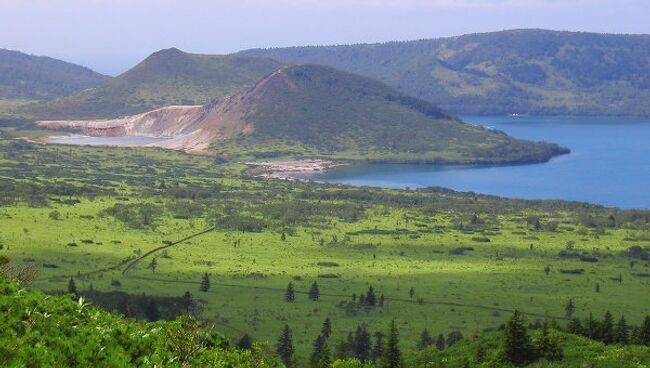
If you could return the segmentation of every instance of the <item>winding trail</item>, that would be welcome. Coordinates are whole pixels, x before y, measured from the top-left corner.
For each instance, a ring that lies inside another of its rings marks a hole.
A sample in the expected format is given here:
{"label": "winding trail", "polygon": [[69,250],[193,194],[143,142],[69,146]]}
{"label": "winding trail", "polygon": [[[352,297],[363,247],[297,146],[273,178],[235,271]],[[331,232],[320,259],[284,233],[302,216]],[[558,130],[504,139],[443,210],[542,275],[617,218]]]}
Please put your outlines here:
{"label": "winding trail", "polygon": [[126,263],[126,267],[122,271],[122,275],[126,276],[130,270],[142,260],[147,257],[153,254],[163,250],[177,245],[209,232],[213,231],[216,227],[211,227],[198,233],[193,234],[177,241],[172,243],[167,244],[153,249],[143,254],[137,258]]}

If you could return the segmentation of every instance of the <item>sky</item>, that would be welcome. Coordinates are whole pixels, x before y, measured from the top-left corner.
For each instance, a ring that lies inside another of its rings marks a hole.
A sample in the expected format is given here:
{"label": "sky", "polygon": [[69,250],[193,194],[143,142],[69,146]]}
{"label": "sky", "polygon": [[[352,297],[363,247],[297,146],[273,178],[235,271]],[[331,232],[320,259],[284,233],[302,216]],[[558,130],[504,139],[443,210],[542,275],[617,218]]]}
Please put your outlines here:
{"label": "sky", "polygon": [[164,48],[175,47],[188,52],[216,54],[229,53],[248,48],[361,43],[366,43],[441,37],[518,28],[526,28],[613,33],[650,33],[650,0],[175,0],[0,0],[0,47],[38,55],[49,56],[89,67],[104,74],[116,75],[128,69],[153,52]]}

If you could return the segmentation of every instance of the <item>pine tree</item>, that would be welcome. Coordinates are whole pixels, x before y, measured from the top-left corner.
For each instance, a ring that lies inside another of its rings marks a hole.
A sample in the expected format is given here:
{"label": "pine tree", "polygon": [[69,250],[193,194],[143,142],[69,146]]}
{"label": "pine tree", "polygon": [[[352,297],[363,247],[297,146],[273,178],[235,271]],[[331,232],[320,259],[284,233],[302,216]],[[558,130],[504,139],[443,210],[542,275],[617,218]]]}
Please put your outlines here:
{"label": "pine tree", "polygon": [[78,291],[76,285],[76,284],[73,278],[70,278],[69,282],[68,283],[68,293],[73,294],[76,296],[78,296]]}
{"label": "pine tree", "polygon": [[152,322],[156,321],[160,319],[160,314],[158,308],[158,306],[154,298],[151,298],[148,302],[145,308],[145,315],[148,321]]}
{"label": "pine tree", "polygon": [[366,299],[365,294],[361,293],[359,297],[359,305],[361,306],[365,306],[366,304]]}
{"label": "pine tree", "polygon": [[638,343],[642,345],[645,345],[650,346],[650,316],[647,315],[644,319],[644,320],[638,331]]}
{"label": "pine tree", "polygon": [[384,350],[384,336],[385,336],[383,332],[377,332],[374,334],[375,338],[375,343],[373,346],[371,353],[371,358],[373,362],[375,362],[382,357]]}
{"label": "pine tree", "polygon": [[572,319],[574,313],[576,308],[574,303],[572,299],[571,300],[570,298],[565,307],[565,315],[568,319]]}
{"label": "pine tree", "polygon": [[309,363],[310,361],[310,367],[315,368],[319,368],[320,366],[323,350],[327,340],[324,336],[320,335],[315,339],[313,345],[313,349],[310,358]]}
{"label": "pine tree", "polygon": [[589,317],[586,322],[584,327],[584,331],[583,334],[587,337],[594,340],[599,340],[600,334],[600,330],[599,326],[598,321],[595,320],[592,313],[590,311]]}
{"label": "pine tree", "polygon": [[409,291],[409,295],[410,299],[414,299],[413,298],[415,294],[415,291],[413,287],[411,287]]}
{"label": "pine tree", "polygon": [[186,313],[191,314],[194,310],[194,301],[189,291],[186,291],[183,296],[181,302],[181,304]]}
{"label": "pine tree", "polygon": [[319,298],[319,289],[317,284],[314,280],[314,282],[311,287],[308,294],[309,295],[309,299],[313,301],[317,301]]}
{"label": "pine tree", "polygon": [[366,297],[366,304],[371,307],[373,307],[377,304],[377,300],[376,295],[372,286],[369,286],[369,288]]}
{"label": "pine tree", "polygon": [[443,334],[439,334],[437,338],[435,343],[436,347],[439,351],[443,351],[445,348],[445,338]]}
{"label": "pine tree", "polygon": [[210,279],[208,273],[205,273],[203,276],[200,286],[200,291],[203,292],[207,292],[210,288]]}
{"label": "pine tree", "polygon": [[584,333],[583,328],[581,321],[577,318],[573,318],[568,324],[567,327],[567,331],[570,333],[578,335],[582,335]]}
{"label": "pine tree", "polygon": [[236,347],[242,350],[251,350],[253,345],[253,340],[251,336],[250,335],[246,333],[241,338],[238,342]]}
{"label": "pine tree", "polygon": [[433,339],[426,328],[422,331],[419,342],[417,344],[417,349],[419,350],[423,350],[430,346],[434,343]]}
{"label": "pine tree", "polygon": [[602,342],[606,344],[612,344],[614,341],[614,323],[612,314],[608,311],[606,311],[603,321],[600,326],[599,337]]}
{"label": "pine tree", "polygon": [[289,368],[292,366],[292,361],[294,353],[294,348],[293,344],[291,331],[288,325],[286,323],[283,330],[277,342],[276,347],[276,353],[285,366]]}
{"label": "pine tree", "polygon": [[330,337],[332,330],[332,326],[330,318],[328,318],[330,317],[326,318],[322,325],[321,331],[321,335],[326,339],[328,339]]}
{"label": "pine tree", "polygon": [[384,307],[385,299],[384,294],[382,293],[379,298],[379,307],[383,308]]}
{"label": "pine tree", "polygon": [[152,273],[156,273],[155,272],[157,268],[157,260],[154,256],[151,261],[148,267],[149,268],[152,270]]}
{"label": "pine tree", "polygon": [[359,360],[364,363],[370,360],[371,345],[371,337],[367,330],[365,326],[358,326],[355,333],[354,337],[353,352],[355,358],[359,359]]}
{"label": "pine tree", "polygon": [[551,338],[549,334],[549,324],[547,319],[545,319],[542,325],[542,329],[540,334],[536,342],[536,346],[537,350],[541,356],[550,361],[558,361],[562,359],[563,355],[562,349],[559,343]]}
{"label": "pine tree", "polygon": [[295,291],[292,282],[290,282],[287,287],[285,294],[285,301],[290,302],[296,301],[295,300]]}
{"label": "pine tree", "polygon": [[629,343],[628,325],[623,315],[618,321],[614,330],[614,343],[621,344],[625,345]]}
{"label": "pine tree", "polygon": [[398,332],[395,320],[392,320],[390,326],[386,347],[383,356],[380,367],[383,368],[402,368],[402,359],[401,352],[399,348],[399,332]]}
{"label": "pine tree", "polygon": [[517,366],[521,366],[536,359],[534,348],[533,350],[530,337],[526,328],[524,319],[516,309],[512,316],[506,325],[503,337],[503,356],[504,360]]}
{"label": "pine tree", "polygon": [[337,342],[337,343],[335,347],[334,357],[338,360],[343,360],[348,359],[350,356],[349,350],[350,351],[348,342],[342,339]]}

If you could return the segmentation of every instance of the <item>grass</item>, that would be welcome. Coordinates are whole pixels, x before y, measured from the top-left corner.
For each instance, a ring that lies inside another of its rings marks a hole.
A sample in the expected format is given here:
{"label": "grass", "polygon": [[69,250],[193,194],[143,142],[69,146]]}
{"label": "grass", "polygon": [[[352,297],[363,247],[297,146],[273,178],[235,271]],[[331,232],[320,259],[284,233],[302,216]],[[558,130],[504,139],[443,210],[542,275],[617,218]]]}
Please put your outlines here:
{"label": "grass", "polygon": [[[634,275],[648,272],[648,262],[626,256],[629,246],[649,247],[647,213],[605,209],[595,206],[562,202],[520,201],[442,191],[406,191],[347,187],[249,178],[240,164],[215,165],[212,159],[153,149],[123,149],[39,145],[1,140],[0,145],[0,239],[1,253],[17,263],[37,267],[41,272],[33,286],[48,291],[65,290],[70,276],[75,278],[79,290],[124,291],[133,294],[179,296],[188,291],[204,303],[202,317],[234,340],[249,332],[256,340],[274,341],[286,322],[292,327],[299,356],[304,360],[324,318],[332,318],[335,339],[343,338],[360,323],[367,323],[371,331],[385,331],[390,319],[397,319],[404,348],[413,348],[424,327],[434,334],[461,331],[465,336],[499,327],[515,308],[528,313],[531,321],[548,315],[562,320],[566,303],[571,297],[577,305],[577,315],[584,318],[591,312],[600,317],[607,309],[636,325],[650,310],[646,297],[650,279]],[[386,297],[385,307],[372,309],[345,307],[352,294],[365,293],[370,285]],[[124,267],[97,272],[216,225],[217,229],[148,256],[124,274]],[[596,264],[558,256],[570,243],[576,253],[597,257]],[[106,211],[119,205],[132,205],[135,211],[124,221]],[[295,303],[284,302],[284,290],[291,281],[298,292]],[[308,300],[306,292],[315,280],[322,291],[318,302]],[[200,277],[207,272],[212,276],[210,292],[199,292]],[[144,203],[154,206],[150,221],[144,221],[137,211]],[[260,231],[239,231],[242,217],[260,226]],[[560,270],[584,269],[584,274],[563,274]],[[147,267],[154,256],[159,264],[155,272]],[[473,247],[462,254],[453,254],[458,247]],[[540,218],[538,230],[530,218]],[[622,275],[622,282],[612,280]]]}

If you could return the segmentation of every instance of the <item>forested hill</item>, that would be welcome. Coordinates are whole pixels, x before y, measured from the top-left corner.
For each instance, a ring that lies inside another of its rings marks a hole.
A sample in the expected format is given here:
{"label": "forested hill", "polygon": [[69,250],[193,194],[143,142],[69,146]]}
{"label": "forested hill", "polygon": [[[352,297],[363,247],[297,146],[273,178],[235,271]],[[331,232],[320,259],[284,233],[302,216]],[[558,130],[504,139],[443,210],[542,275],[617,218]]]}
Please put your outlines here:
{"label": "forested hill", "polygon": [[49,102],[25,107],[22,112],[37,116],[49,118],[95,118],[116,117],[143,112],[160,107],[171,105],[192,105],[203,104],[235,93],[252,85],[258,80],[281,67],[280,63],[271,59],[233,56],[191,54],[172,48],[157,51],[126,72],[93,88]]}
{"label": "forested hill", "polygon": [[405,93],[425,99],[455,113],[470,114],[496,114],[517,113],[540,114],[605,114],[650,116],[650,42],[650,35],[619,35],[523,29],[446,38],[376,44],[243,50],[239,55],[269,57],[289,63],[311,63],[324,64],[379,79]]}
{"label": "forested hill", "polygon": [[0,100],[46,100],[78,92],[85,89],[93,87],[106,80],[111,78],[95,72],[87,68],[52,58],[30,55],[16,51],[0,49]]}

